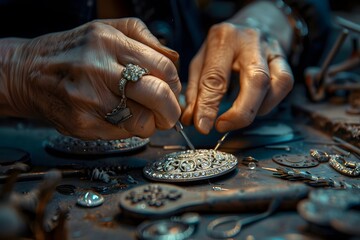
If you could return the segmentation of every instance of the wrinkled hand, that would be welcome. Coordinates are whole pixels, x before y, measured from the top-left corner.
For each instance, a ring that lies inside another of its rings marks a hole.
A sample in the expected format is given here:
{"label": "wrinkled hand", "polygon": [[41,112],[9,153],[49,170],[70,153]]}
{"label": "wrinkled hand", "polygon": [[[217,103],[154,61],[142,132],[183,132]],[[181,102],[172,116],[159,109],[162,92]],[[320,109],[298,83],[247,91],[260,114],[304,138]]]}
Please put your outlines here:
{"label": "wrinkled hand", "polygon": [[[133,18],[114,20],[99,20],[91,22],[69,31],[50,34],[33,39],[22,41],[21,46],[15,53],[13,57],[13,65],[9,82],[13,108],[21,115],[32,116],[37,115],[50,121],[61,133],[85,139],[113,139],[126,138],[132,136],[148,137],[157,129],[170,129],[180,117],[181,111],[177,99],[181,86],[174,62],[178,57],[177,53],[162,46],[141,21]],[[126,86],[127,106],[131,110],[133,117],[117,126],[110,124],[103,117],[120,103],[121,98],[118,85],[124,66],[129,63],[133,63],[148,69],[150,74],[143,76],[137,83],[128,82]]]}
{"label": "wrinkled hand", "polygon": [[[184,124],[188,125],[193,122],[198,131],[206,135],[213,127],[216,119],[215,127],[218,131],[224,132],[245,127],[252,123],[256,115],[263,115],[270,112],[289,92],[293,85],[293,77],[290,67],[285,58],[278,41],[274,39],[265,38],[259,30],[241,26],[237,26],[230,23],[221,23],[211,28],[206,40],[197,54],[192,61],[190,67],[188,86],[186,92],[186,99],[187,105],[181,119]],[[239,71],[240,91],[231,108],[223,114],[217,118],[220,103],[228,87],[231,71]]]}

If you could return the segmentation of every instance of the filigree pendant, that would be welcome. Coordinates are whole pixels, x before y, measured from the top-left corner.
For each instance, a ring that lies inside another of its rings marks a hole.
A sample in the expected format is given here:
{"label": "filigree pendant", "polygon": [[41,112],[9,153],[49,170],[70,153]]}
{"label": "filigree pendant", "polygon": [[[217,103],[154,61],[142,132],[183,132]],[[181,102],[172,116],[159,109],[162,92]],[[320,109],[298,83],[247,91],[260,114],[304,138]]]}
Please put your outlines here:
{"label": "filigree pendant", "polygon": [[195,150],[190,150],[171,153],[166,155],[158,160],[147,165],[143,170],[145,176],[152,180],[166,182],[182,182],[203,180],[223,175],[235,169],[238,163],[237,158],[231,154],[210,149],[199,149]]}

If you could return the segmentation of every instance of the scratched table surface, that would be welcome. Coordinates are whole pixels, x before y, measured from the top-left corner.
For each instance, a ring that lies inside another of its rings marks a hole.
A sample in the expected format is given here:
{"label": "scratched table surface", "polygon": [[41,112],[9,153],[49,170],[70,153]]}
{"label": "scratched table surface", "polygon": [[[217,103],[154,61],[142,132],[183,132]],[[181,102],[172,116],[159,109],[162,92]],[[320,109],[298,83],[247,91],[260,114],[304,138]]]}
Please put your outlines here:
{"label": "scratched table surface", "polygon": [[[158,131],[150,139],[150,143],[145,147],[137,151],[120,154],[84,157],[57,154],[44,148],[44,141],[57,132],[51,127],[41,122],[9,118],[3,118],[0,122],[0,146],[20,148],[30,153],[32,171],[41,171],[53,168],[64,168],[75,165],[87,168],[113,166],[131,166],[123,176],[126,187],[113,193],[104,195],[105,201],[101,206],[90,208],[79,207],[76,203],[78,194],[65,195],[55,191],[53,196],[47,207],[47,217],[51,217],[59,206],[66,207],[70,210],[66,223],[69,239],[137,239],[136,229],[141,221],[123,216],[119,204],[119,198],[123,192],[140,185],[152,182],[143,176],[142,169],[147,163],[158,159],[166,154],[177,150],[166,150],[161,146],[168,145],[186,145],[181,135],[174,130]],[[214,185],[227,189],[247,189],[262,186],[276,189],[277,185],[294,184],[293,182],[274,177],[271,172],[260,168],[265,167],[275,168],[280,166],[271,159],[275,154],[303,154],[308,155],[310,149],[314,148],[331,152],[330,145],[322,144],[331,141],[331,137],[320,131],[308,126],[306,120],[297,118],[277,112],[269,117],[256,120],[253,125],[240,131],[232,132],[219,150],[233,154],[238,158],[239,164],[233,172],[220,177],[198,182],[184,183],[179,185],[190,191],[198,192],[213,191]],[[308,223],[299,215],[296,209],[285,211],[280,211],[263,220],[243,228],[237,239],[321,239],[320,235],[310,232]],[[196,231],[190,239],[212,239],[206,233],[206,227],[211,220],[219,216],[236,215],[243,217],[252,215],[257,212],[241,212],[232,210],[200,212],[201,219]],[[193,142],[196,148],[213,148],[222,134],[213,131],[207,136],[201,135],[195,131],[193,127],[185,127],[185,131]],[[360,184],[359,178],[349,178],[338,173],[326,163],[320,163],[317,167],[304,168],[317,176],[330,177],[337,181],[345,181],[350,184]],[[62,179],[62,184],[71,184],[79,188],[104,185],[104,183],[80,177],[68,177]],[[268,136],[260,136],[256,134],[256,130],[262,127],[275,128],[280,125],[290,127],[292,133]],[[13,190],[19,192],[27,192],[36,187],[41,180],[19,181]],[[241,163],[242,159],[247,156],[252,156],[258,160],[260,166],[254,169],[250,169]],[[279,149],[270,149],[265,146],[274,144],[290,146],[290,151]],[[129,174],[135,181],[130,183],[125,180]]]}

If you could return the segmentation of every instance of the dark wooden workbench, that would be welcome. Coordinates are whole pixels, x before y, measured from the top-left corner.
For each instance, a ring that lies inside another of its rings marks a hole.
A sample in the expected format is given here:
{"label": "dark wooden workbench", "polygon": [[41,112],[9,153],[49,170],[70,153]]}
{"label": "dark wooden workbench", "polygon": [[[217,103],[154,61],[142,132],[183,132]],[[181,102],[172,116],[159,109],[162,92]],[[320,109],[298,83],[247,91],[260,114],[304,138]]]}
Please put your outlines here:
{"label": "dark wooden workbench", "polygon": [[[130,175],[139,183],[135,184],[128,183],[128,187],[113,194],[104,195],[105,203],[99,207],[91,208],[83,208],[76,205],[77,195],[65,195],[55,192],[53,198],[48,206],[48,216],[51,216],[59,205],[70,208],[69,217],[67,221],[69,239],[136,239],[135,231],[139,221],[122,217],[119,205],[119,197],[122,192],[136,186],[150,182],[142,176],[142,168],[147,162],[155,160],[172,150],[163,150],[159,145],[186,144],[179,134],[173,130],[156,132],[150,139],[150,143],[143,149],[130,154],[81,158],[74,156],[61,156],[44,150],[43,142],[56,131],[42,122],[6,118],[0,120],[0,147],[16,147],[28,151],[31,155],[31,164],[34,169],[48,169],[76,164],[85,167],[97,167],[123,165],[135,166],[123,176]],[[278,167],[279,165],[272,161],[272,156],[279,153],[301,153],[308,154],[311,147],[331,152],[330,145],[315,144],[307,141],[330,142],[331,138],[328,134],[310,126],[306,118],[295,118],[287,113],[291,105],[282,105],[275,113],[266,118],[258,119],[252,127],[244,130],[232,133],[220,150],[234,154],[240,161],[236,170],[225,176],[197,183],[181,184],[184,188],[193,191],[212,191],[212,186],[220,186],[227,189],[246,189],[258,186],[267,186],[274,189],[280,184],[293,184],[293,182],[276,178],[269,172],[258,167],[252,170],[240,163],[244,156],[252,156],[259,160],[261,167]],[[246,227],[242,231],[237,239],[277,239],[274,237],[284,237],[282,239],[315,239],[319,237],[307,231],[309,225],[294,209],[289,211],[281,211],[266,219]],[[294,138],[272,139],[273,143],[285,144],[292,148],[290,152],[284,150],[268,149],[263,147],[270,144],[268,140],[249,136],[242,133],[259,126],[279,124],[286,124],[294,130]],[[201,221],[197,231],[191,239],[210,239],[205,232],[207,224],[215,217],[228,214],[246,216],[254,214],[250,212],[237,212],[235,208],[232,212],[215,212],[201,213]],[[210,148],[214,147],[221,134],[213,132],[208,136],[202,136],[190,127],[185,129],[196,148]],[[313,174],[328,177],[332,177],[335,181],[344,180],[349,183],[360,185],[359,178],[351,178],[343,176],[335,171],[325,162],[316,167],[307,169]],[[74,185],[79,188],[85,188],[103,183],[75,177],[73,178],[63,178],[62,183]],[[26,192],[36,187],[40,180],[17,182],[15,191]]]}

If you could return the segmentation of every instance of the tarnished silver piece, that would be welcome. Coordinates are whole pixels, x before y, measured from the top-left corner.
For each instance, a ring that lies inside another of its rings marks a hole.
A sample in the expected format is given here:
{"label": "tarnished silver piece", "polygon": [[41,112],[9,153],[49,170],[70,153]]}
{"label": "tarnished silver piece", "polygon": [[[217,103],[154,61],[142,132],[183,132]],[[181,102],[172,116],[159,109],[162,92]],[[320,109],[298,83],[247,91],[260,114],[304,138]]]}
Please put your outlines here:
{"label": "tarnished silver piece", "polygon": [[198,149],[196,150],[190,150],[171,153],[166,155],[158,160],[147,165],[143,170],[145,176],[152,180],[167,182],[184,182],[202,180],[220,176],[225,174],[235,169],[238,162],[236,157],[231,154],[210,149]]}
{"label": "tarnished silver piece", "polygon": [[87,191],[77,199],[77,204],[84,207],[93,207],[100,206],[104,201],[104,197],[101,195],[95,192],[91,191]]}
{"label": "tarnished silver piece", "polygon": [[272,157],[273,161],[277,163],[282,165],[291,167],[295,168],[312,167],[316,166],[320,163],[318,161],[314,159],[309,156],[301,154],[278,154],[280,155],[275,155]]}
{"label": "tarnished silver piece", "polygon": [[229,189],[218,186],[213,186],[212,189],[214,191],[228,191]]}
{"label": "tarnished silver piece", "polygon": [[319,162],[328,162],[330,158],[330,155],[327,153],[323,151],[315,149],[310,149],[310,156],[312,157]]}
{"label": "tarnished silver piece", "polygon": [[257,167],[256,163],[252,162],[249,162],[248,167],[251,171],[252,170],[256,169],[256,165]]}
{"label": "tarnished silver piece", "polygon": [[111,112],[106,114],[105,119],[109,122],[115,125],[119,124],[119,123],[123,122],[132,117],[131,111],[130,110],[126,105],[127,98],[125,94],[125,88],[128,81],[137,82],[143,75],[148,74],[148,70],[137,65],[133,64],[127,64],[124,70],[123,70],[121,78],[119,82],[119,89],[121,97],[121,100],[117,107],[112,110]]}
{"label": "tarnished silver piece", "polygon": [[251,163],[255,164],[255,167],[259,166],[259,161],[253,157],[251,156],[247,156],[243,158],[241,162],[244,165],[248,167],[249,167],[250,162]]}
{"label": "tarnished silver piece", "polygon": [[194,145],[193,145],[188,137],[184,131],[183,128],[182,123],[181,125],[180,121],[177,121],[174,127],[176,131],[177,131],[182,135],[186,142],[188,146],[191,150],[195,150],[195,149]]}
{"label": "tarnished silver piece", "polygon": [[200,221],[200,215],[196,213],[189,212],[184,214],[179,217],[173,217],[169,220],[164,219],[162,220],[150,221],[146,221],[140,224],[137,229],[137,235],[139,239],[146,240],[181,240],[188,239],[194,232],[196,227]]}
{"label": "tarnished silver piece", "polygon": [[330,178],[326,178],[314,175],[308,171],[286,168],[283,167],[273,168],[262,167],[262,169],[273,172],[273,176],[281,178],[288,180],[295,181],[302,181],[308,185],[315,187],[329,187],[337,189],[359,189],[360,187],[360,186],[359,186],[355,184],[349,184],[344,181],[341,181],[337,182]]}
{"label": "tarnished silver piece", "polygon": [[337,155],[331,155],[329,162],[329,165],[337,171],[342,174],[351,177],[356,177],[360,176],[360,163],[351,161],[346,161],[343,156]]}
{"label": "tarnished silver piece", "polygon": [[68,136],[60,135],[55,135],[44,142],[44,147],[53,150],[60,152],[71,154],[89,155],[106,154],[110,154],[126,152],[138,150],[146,146],[149,142],[148,138],[143,139],[138,137],[133,137],[124,139],[112,140],[100,140],[88,141],[82,140]]}

